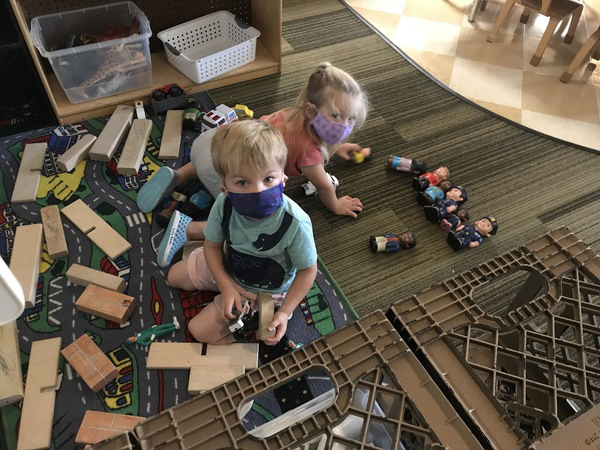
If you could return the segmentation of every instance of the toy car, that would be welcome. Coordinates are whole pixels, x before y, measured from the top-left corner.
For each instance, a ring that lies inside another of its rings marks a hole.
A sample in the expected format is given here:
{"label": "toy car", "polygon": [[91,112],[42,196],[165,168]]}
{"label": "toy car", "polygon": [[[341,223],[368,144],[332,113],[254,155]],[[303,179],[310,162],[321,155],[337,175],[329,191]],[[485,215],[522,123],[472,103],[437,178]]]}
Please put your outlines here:
{"label": "toy car", "polygon": [[[304,187],[305,195],[308,196],[317,195],[317,191],[314,185],[309,181],[309,182],[302,184],[303,189]],[[327,173],[334,187],[334,190],[338,188],[339,187],[339,183],[338,179],[334,176],[328,173]]]}
{"label": "toy car", "polygon": [[201,123],[201,127],[202,131],[206,131],[213,128],[217,128],[232,122],[238,119],[236,115],[234,110],[230,108],[223,104],[221,104],[214,109],[205,114],[202,119]]}
{"label": "toy car", "polygon": [[171,83],[173,84],[168,84],[160,88],[153,90],[151,96],[156,101],[160,101],[165,99],[169,97],[177,97],[185,94],[184,88],[175,83]]}
{"label": "toy car", "polygon": [[252,110],[251,110],[245,105],[241,104],[237,104],[234,106],[234,110],[239,118],[243,118],[247,117],[249,118],[253,118],[254,114]]}

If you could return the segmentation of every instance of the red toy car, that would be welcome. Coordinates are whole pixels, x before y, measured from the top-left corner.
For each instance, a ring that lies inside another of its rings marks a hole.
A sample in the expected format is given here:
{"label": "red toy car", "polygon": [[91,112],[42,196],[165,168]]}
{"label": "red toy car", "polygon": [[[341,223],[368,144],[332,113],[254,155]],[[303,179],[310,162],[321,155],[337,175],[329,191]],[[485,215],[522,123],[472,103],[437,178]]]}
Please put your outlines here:
{"label": "red toy car", "polygon": [[167,84],[161,88],[158,88],[152,91],[152,98],[156,101],[164,100],[169,97],[177,97],[185,94],[185,90],[182,87],[175,83],[171,84]]}

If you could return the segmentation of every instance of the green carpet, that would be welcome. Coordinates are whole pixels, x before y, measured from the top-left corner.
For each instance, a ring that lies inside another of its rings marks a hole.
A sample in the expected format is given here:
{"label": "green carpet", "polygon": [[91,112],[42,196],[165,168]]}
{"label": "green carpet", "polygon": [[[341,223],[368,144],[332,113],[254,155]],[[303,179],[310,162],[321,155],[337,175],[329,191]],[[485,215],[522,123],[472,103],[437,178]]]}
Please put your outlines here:
{"label": "green carpet", "polygon": [[[361,166],[334,160],[327,168],[340,179],[339,194],[357,196],[366,208],[358,220],[334,216],[315,198],[303,198],[300,179],[290,181],[287,191],[312,217],[319,254],[360,316],[377,309],[386,309],[391,303],[521,245],[557,226],[566,225],[595,250],[600,252],[600,156],[521,129],[472,106],[436,84],[405,59],[342,4],[334,0],[284,0],[284,10],[282,74],[211,91],[216,102],[226,102],[231,98],[244,100],[258,115],[269,113],[292,104],[314,66],[321,61],[329,61],[354,75],[368,93],[371,107],[367,123],[351,140],[373,149],[375,155]],[[433,168],[443,164],[450,168],[452,181],[468,188],[470,199],[465,205],[474,218],[493,213],[499,221],[499,233],[480,247],[455,253],[446,243],[444,233],[428,222],[416,201],[409,175],[385,172],[385,162],[389,153],[424,160]],[[368,245],[369,234],[388,231],[401,232],[410,230],[416,234],[419,243],[415,249],[393,254],[371,254]]]}

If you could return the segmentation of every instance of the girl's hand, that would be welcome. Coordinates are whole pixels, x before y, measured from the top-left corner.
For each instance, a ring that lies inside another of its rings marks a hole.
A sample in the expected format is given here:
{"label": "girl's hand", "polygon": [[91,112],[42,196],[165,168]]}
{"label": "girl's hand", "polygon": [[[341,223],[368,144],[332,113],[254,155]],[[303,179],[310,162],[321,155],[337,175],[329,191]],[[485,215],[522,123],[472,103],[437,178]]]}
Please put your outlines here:
{"label": "girl's hand", "polygon": [[271,331],[276,329],[276,333],[274,337],[267,338],[264,340],[265,344],[270,345],[275,345],[285,334],[287,327],[289,316],[283,312],[279,311],[274,314],[272,322],[267,326],[267,330]]}
{"label": "girl's hand", "polygon": [[236,319],[236,316],[232,312],[234,304],[236,308],[240,313],[242,310],[241,297],[239,293],[236,289],[232,287],[233,288],[228,290],[221,293],[221,302],[223,309],[223,314],[226,320],[231,319]]}
{"label": "girl's hand", "polygon": [[357,212],[362,212],[363,206],[359,199],[348,196],[339,197],[337,206],[335,212],[338,215],[346,215],[350,216],[354,218],[358,218]]}
{"label": "girl's hand", "polygon": [[335,154],[341,158],[345,160],[352,160],[352,154],[356,151],[361,151],[362,147],[358,144],[350,143],[344,143],[337,146]]}

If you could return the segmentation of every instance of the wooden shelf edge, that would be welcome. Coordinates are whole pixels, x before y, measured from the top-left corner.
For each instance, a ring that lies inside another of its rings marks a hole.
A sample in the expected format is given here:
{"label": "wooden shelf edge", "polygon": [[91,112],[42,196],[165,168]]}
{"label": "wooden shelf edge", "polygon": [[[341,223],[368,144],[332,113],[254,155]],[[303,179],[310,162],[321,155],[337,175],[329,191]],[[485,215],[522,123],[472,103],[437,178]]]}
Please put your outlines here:
{"label": "wooden shelf edge", "polygon": [[48,83],[51,95],[54,101],[57,118],[61,124],[71,123],[111,114],[118,104],[133,104],[136,100],[141,100],[148,104],[150,100],[150,94],[153,89],[169,83],[177,83],[186,89],[190,89],[192,93],[216,88],[254,79],[281,72],[281,61],[273,57],[259,39],[257,46],[255,61],[207,82],[197,85],[191,80],[186,77],[167,61],[165,52],[152,53],[152,62],[153,82],[151,86],[136,90],[77,104],[73,104],[69,102],[59,82],[54,74],[48,75]]}

